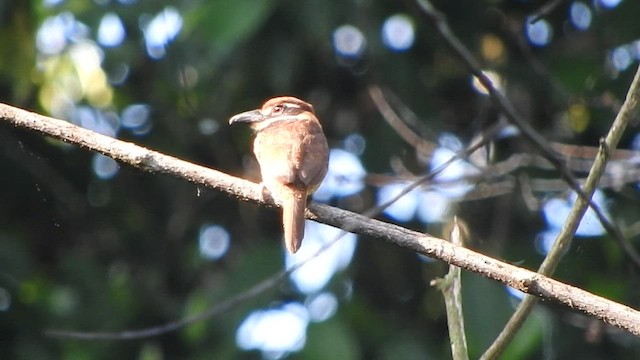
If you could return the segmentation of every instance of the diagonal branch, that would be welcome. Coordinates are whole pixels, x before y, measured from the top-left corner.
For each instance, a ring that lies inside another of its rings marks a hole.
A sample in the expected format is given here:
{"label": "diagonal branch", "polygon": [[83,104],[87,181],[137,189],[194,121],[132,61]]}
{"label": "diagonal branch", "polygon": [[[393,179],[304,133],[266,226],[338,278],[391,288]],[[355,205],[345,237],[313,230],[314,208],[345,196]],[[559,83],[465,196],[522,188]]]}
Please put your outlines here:
{"label": "diagonal branch", "polygon": [[601,208],[594,203],[584,192],[571,172],[554,151],[550,145],[516,110],[512,103],[494,85],[492,81],[485,73],[477,60],[451,30],[443,14],[437,11],[428,0],[417,0],[417,4],[423,16],[434,25],[437,31],[456,56],[460,58],[467,67],[469,71],[481,84],[486,90],[492,100],[501,111],[509,122],[517,127],[525,139],[535,146],[538,152],[552,164],[574,192],[591,207],[606,231],[620,242],[624,242],[622,233],[605,215]]}
{"label": "diagonal branch", "polygon": [[[617,145],[632,117],[637,111],[640,98],[640,67],[639,65],[622,107],[615,119],[606,137],[602,139],[600,148],[584,186],[584,192],[591,198],[604,171],[611,152]],[[568,248],[574,235],[587,208],[589,203],[578,197],[571,210],[564,225],[551,250],[539,268],[539,273],[545,275],[552,275],[562,256]],[[497,359],[525,320],[535,304],[535,297],[525,296],[501,333],[482,357],[482,359]],[[635,254],[635,250],[624,240],[620,245],[627,251]]]}
{"label": "diagonal branch", "polygon": [[[321,204],[310,203],[307,218],[362,235],[386,241],[479,274],[535,296],[562,304],[640,336],[640,312],[626,306],[522,268],[495,259],[453,244],[441,239],[377,220],[352,212]],[[224,192],[245,201],[249,201],[269,206],[275,206],[273,199],[262,193],[262,186],[227,174],[182,160],[127,142],[108,137],[66,122],[16,108],[0,103],[0,120],[8,122],[17,127],[27,128],[48,136],[98,152],[131,166],[148,172],[165,174]]]}

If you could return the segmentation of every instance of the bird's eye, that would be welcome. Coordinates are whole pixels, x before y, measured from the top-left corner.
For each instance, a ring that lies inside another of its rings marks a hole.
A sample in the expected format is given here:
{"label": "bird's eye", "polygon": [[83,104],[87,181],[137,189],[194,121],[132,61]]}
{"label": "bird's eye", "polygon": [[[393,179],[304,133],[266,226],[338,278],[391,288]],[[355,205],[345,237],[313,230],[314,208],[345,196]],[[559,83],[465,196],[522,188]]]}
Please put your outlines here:
{"label": "bird's eye", "polygon": [[273,115],[274,114],[278,114],[283,112],[284,108],[284,106],[282,105],[275,105],[272,110]]}

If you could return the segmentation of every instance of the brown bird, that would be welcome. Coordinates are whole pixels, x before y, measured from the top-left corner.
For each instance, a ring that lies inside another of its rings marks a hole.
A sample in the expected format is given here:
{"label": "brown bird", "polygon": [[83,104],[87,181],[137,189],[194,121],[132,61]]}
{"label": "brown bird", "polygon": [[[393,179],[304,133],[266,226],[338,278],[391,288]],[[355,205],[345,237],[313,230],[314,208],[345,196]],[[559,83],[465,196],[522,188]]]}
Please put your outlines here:
{"label": "brown bird", "polygon": [[228,123],[249,123],[256,135],[253,144],[253,151],[260,166],[263,184],[269,191],[274,199],[281,204],[282,208],[285,245],[290,253],[295,253],[300,247],[304,234],[304,215],[308,196],[318,188],[327,172],[329,152],[327,142],[320,123],[315,115],[312,105],[297,98],[287,96],[273,98],[265,102],[261,109],[253,110],[237,114],[230,119]]}

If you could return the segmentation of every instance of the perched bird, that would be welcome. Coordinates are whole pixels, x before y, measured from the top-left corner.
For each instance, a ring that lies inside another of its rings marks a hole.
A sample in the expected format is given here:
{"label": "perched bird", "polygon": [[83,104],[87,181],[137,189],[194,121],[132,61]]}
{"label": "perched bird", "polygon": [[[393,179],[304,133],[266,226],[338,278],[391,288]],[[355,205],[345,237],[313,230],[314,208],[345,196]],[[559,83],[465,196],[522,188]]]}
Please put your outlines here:
{"label": "perched bird", "polygon": [[327,172],[329,152],[327,141],[321,125],[314,112],[312,105],[295,97],[286,96],[273,98],[265,102],[261,108],[241,113],[230,118],[229,123],[248,123],[256,134],[253,144],[253,151],[260,166],[263,184],[275,200],[282,204],[282,216],[285,244],[289,252],[293,254],[300,248],[304,234],[304,215],[308,196],[318,188]]}

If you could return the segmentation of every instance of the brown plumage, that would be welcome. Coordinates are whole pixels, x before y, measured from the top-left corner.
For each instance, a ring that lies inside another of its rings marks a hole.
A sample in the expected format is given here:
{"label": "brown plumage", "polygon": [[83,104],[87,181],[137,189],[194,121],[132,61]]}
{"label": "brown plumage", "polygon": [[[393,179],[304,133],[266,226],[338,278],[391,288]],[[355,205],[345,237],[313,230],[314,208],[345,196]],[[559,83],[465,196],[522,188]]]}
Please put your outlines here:
{"label": "brown plumage", "polygon": [[259,109],[245,112],[232,117],[229,123],[244,122],[249,123],[256,134],[253,146],[253,150],[260,166],[263,184],[282,207],[285,244],[290,253],[295,253],[300,247],[304,234],[304,219],[307,197],[317,189],[327,172],[329,150],[324,133],[311,105],[297,98],[288,96],[270,99]]}

